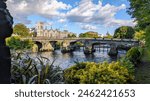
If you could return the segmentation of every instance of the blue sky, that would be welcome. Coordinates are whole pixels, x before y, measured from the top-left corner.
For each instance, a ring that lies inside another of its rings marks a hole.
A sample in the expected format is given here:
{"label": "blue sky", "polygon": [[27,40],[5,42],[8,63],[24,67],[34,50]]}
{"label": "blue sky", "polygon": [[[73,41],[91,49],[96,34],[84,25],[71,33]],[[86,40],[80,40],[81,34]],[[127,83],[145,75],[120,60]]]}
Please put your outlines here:
{"label": "blue sky", "polygon": [[111,34],[113,34],[115,29],[120,26],[126,26],[131,25],[129,26],[134,26],[135,24],[131,18],[126,12],[126,10],[129,6],[129,2],[126,0],[8,0],[7,2],[8,8],[13,16],[14,18],[14,22],[17,23],[23,23],[27,25],[29,27],[35,27],[36,23],[40,21],[45,22],[45,27],[46,25],[48,29],[49,28],[64,30],[68,30],[71,32],[77,33],[78,34],[89,31],[95,31],[99,33],[100,34],[106,34],[108,30]]}

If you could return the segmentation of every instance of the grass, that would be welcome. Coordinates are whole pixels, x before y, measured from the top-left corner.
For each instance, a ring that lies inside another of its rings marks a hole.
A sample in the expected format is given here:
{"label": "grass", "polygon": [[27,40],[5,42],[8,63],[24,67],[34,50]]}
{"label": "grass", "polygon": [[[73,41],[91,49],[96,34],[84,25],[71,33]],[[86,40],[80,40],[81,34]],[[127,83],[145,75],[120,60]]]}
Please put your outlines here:
{"label": "grass", "polygon": [[142,61],[145,61],[150,62],[150,49],[146,48],[144,51],[143,58],[142,56]]}
{"label": "grass", "polygon": [[150,84],[150,50],[146,49],[145,48],[144,53],[140,64],[136,67],[135,74],[136,83],[141,84]]}

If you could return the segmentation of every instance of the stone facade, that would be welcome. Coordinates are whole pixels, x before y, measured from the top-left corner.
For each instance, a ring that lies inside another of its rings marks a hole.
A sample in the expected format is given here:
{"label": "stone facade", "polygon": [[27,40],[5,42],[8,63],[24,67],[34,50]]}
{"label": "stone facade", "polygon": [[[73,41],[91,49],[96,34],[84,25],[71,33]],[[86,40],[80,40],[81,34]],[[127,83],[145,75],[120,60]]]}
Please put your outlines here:
{"label": "stone facade", "polygon": [[49,29],[44,28],[44,23],[42,22],[38,22],[36,26],[37,37],[46,37],[50,38],[57,39],[67,38],[70,33],[70,35],[75,34],[67,31],[68,30],[61,31],[57,29],[53,30],[52,28],[48,30]]}

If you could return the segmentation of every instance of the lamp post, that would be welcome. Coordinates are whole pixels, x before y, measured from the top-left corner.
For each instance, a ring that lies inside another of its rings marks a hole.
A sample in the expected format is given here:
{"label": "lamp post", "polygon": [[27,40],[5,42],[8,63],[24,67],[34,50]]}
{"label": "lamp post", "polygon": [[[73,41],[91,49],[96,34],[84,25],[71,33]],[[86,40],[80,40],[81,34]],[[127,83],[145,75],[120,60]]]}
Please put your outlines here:
{"label": "lamp post", "polygon": [[0,0],[0,84],[9,84],[10,82],[11,75],[10,71],[11,65],[11,58],[9,46],[8,48],[6,45],[5,39],[8,37],[10,37],[13,31],[12,27],[13,21],[13,19],[10,14],[8,10],[7,11],[6,0]]}

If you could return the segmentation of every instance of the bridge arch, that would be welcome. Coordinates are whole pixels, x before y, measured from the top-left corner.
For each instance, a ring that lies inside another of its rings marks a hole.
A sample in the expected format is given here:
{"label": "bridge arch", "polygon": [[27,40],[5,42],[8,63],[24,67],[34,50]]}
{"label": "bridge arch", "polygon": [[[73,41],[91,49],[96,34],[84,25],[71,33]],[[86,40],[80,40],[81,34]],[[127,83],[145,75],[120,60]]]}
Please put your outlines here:
{"label": "bridge arch", "polygon": [[42,47],[42,43],[38,41],[35,41],[35,43],[38,47],[38,53]]}
{"label": "bridge arch", "polygon": [[[91,45],[93,50],[97,51],[95,50],[102,51],[100,50],[104,51],[106,49],[108,52],[111,46],[110,44],[102,42],[93,42],[95,43],[91,43],[93,44]],[[98,47],[95,47],[96,46]]]}
{"label": "bridge arch", "polygon": [[100,48],[110,48],[110,44],[106,43],[96,42],[94,43],[92,43],[92,47],[94,50],[94,46],[98,45],[103,47]]}
{"label": "bridge arch", "polygon": [[57,42],[59,41],[49,41],[49,42],[55,51],[58,47],[57,44]]}

